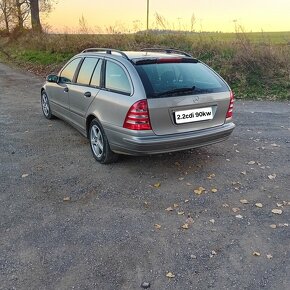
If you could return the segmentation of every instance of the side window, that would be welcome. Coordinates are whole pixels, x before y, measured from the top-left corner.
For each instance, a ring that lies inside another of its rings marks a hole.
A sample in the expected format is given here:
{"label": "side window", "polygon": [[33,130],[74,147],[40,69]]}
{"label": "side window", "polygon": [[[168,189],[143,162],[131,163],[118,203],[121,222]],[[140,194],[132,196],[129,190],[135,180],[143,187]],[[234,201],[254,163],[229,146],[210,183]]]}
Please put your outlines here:
{"label": "side window", "polygon": [[85,58],[82,64],[77,78],[77,82],[78,84],[89,85],[90,83],[91,78],[96,65],[97,64],[99,59],[97,58]]}
{"label": "side window", "polygon": [[100,60],[99,61],[94,71],[91,81],[91,85],[93,86],[100,87],[100,80],[101,74],[102,62],[104,61]]}
{"label": "side window", "polygon": [[130,95],[131,91],[130,83],[126,74],[124,70],[117,64],[110,61],[107,61],[106,67],[105,82],[105,88],[109,89],[110,90],[115,91],[129,95]]}
{"label": "side window", "polygon": [[62,71],[60,75],[60,79],[59,79],[61,83],[71,83],[73,79],[75,72],[79,64],[81,59],[79,58],[72,60]]}

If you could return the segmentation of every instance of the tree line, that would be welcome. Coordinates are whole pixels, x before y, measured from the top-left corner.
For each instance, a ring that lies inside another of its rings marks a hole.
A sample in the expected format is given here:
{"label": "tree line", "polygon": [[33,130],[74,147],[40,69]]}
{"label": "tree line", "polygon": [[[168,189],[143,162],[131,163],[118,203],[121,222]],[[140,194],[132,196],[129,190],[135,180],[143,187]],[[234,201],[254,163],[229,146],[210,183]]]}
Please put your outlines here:
{"label": "tree line", "polygon": [[42,27],[40,17],[40,13],[44,12],[49,13],[55,0],[0,0],[0,26],[1,30],[8,34],[15,30],[20,31],[24,30],[28,23],[30,22],[31,28],[34,32],[42,32]]}

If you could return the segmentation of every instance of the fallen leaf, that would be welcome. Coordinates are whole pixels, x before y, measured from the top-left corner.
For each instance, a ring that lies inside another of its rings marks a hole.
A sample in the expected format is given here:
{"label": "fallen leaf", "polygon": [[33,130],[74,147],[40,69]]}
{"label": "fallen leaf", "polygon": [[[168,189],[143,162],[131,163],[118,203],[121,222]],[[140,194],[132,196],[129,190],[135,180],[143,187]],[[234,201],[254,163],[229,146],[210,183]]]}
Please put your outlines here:
{"label": "fallen leaf", "polygon": [[259,256],[262,255],[258,252],[255,251],[251,254],[254,256]]}
{"label": "fallen leaf", "polygon": [[280,214],[278,215],[282,214],[283,211],[280,209],[272,209],[272,213],[276,214]]}
{"label": "fallen leaf", "polygon": [[268,175],[268,177],[271,181],[272,180],[276,178],[276,174],[271,174],[273,175]]}
{"label": "fallen leaf", "polygon": [[222,206],[226,208],[230,206],[226,203],[225,202]]}
{"label": "fallen leaf", "polygon": [[184,180],[184,177],[180,177],[180,178],[177,179],[181,181]]}
{"label": "fallen leaf", "polygon": [[207,178],[211,180],[214,176],[215,178],[215,174],[210,174]]}
{"label": "fallen leaf", "polygon": [[281,203],[276,203],[277,207],[282,207],[284,205]]}
{"label": "fallen leaf", "polygon": [[272,259],[274,257],[270,254],[268,254],[266,255],[267,259]]}
{"label": "fallen leaf", "polygon": [[278,226],[281,227],[288,227],[290,225],[288,223],[284,223],[284,224],[279,223]]}
{"label": "fallen leaf", "polygon": [[188,182],[186,184],[187,186],[191,186],[192,184]]}
{"label": "fallen leaf", "polygon": [[154,224],[154,227],[159,230],[160,228],[161,230],[161,225],[159,224]]}
{"label": "fallen leaf", "polygon": [[186,224],[193,224],[194,222],[194,220],[189,216],[186,220]]}
{"label": "fallen leaf", "polygon": [[185,214],[184,211],[181,211],[176,214],[180,215],[184,215]]}
{"label": "fallen leaf", "polygon": [[201,186],[200,187],[194,190],[194,194],[195,193],[199,195],[200,195],[205,192],[205,188]]}
{"label": "fallen leaf", "polygon": [[174,164],[179,167],[180,166],[182,165],[178,162],[175,162]]}
{"label": "fallen leaf", "polygon": [[159,182],[157,183],[155,183],[154,186],[155,188],[159,188],[161,185],[161,183]]}
{"label": "fallen leaf", "polygon": [[22,178],[25,178],[29,176],[29,174],[24,174],[23,173]]}
{"label": "fallen leaf", "polygon": [[173,211],[173,208],[171,207],[169,207],[164,210],[168,211]]}
{"label": "fallen leaf", "polygon": [[190,201],[188,200],[187,198],[184,202],[186,203]]}
{"label": "fallen leaf", "polygon": [[215,220],[214,219],[210,219],[212,220],[208,220],[213,224],[215,223]]}
{"label": "fallen leaf", "polygon": [[146,282],[144,282],[141,284],[141,288],[146,289],[150,288],[150,283]]}
{"label": "fallen leaf", "polygon": [[216,188],[212,188],[211,190],[214,194],[215,193],[218,191]]}
{"label": "fallen leaf", "polygon": [[68,196],[66,197],[65,198],[64,196],[63,201],[70,201],[72,199]]}
{"label": "fallen leaf", "polygon": [[250,161],[246,164],[251,165],[253,165],[257,162],[253,161]]}
{"label": "fallen leaf", "polygon": [[241,174],[246,175],[247,174],[246,171],[242,171]]}
{"label": "fallen leaf", "polygon": [[237,207],[233,208],[232,207],[232,211],[235,213],[241,210],[239,209],[241,208],[235,208]]}
{"label": "fallen leaf", "polygon": [[232,181],[232,185],[239,185],[240,187],[241,183],[239,182],[234,181],[233,183]]}
{"label": "fallen leaf", "polygon": [[259,208],[262,208],[263,207],[262,203],[256,203],[255,206]]}
{"label": "fallen leaf", "polygon": [[275,229],[277,228],[277,225],[276,224],[272,224],[271,223],[270,228]]}
{"label": "fallen leaf", "polygon": [[275,147],[279,147],[281,146],[275,143],[274,143],[272,144],[271,145],[271,146]]}
{"label": "fallen leaf", "polygon": [[174,278],[175,276],[172,272],[168,272],[166,275],[166,277],[170,278]]}
{"label": "fallen leaf", "polygon": [[189,229],[189,225],[190,224],[186,223],[182,225],[181,228],[185,229]]}
{"label": "fallen leaf", "polygon": [[239,201],[243,204],[248,204],[249,203],[248,200],[244,199],[243,199]]}
{"label": "fallen leaf", "polygon": [[235,217],[239,219],[243,219],[243,216],[241,215],[236,215]]}
{"label": "fallen leaf", "polygon": [[178,208],[180,206],[178,204],[174,203],[173,206],[174,208]]}

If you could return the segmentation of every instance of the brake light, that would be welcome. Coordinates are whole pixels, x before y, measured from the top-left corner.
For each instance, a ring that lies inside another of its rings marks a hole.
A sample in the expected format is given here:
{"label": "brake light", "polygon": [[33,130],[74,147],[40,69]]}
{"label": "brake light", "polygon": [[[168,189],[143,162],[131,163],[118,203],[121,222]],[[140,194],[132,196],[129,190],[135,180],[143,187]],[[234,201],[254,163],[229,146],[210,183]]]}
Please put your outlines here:
{"label": "brake light", "polygon": [[228,109],[226,116],[226,118],[231,118],[233,116],[234,100],[234,95],[232,91],[230,91],[230,101]]}
{"label": "brake light", "polygon": [[127,114],[124,122],[123,127],[132,130],[149,130],[153,129],[151,127],[149,115],[147,100],[141,100],[132,105]]}
{"label": "brake light", "polygon": [[176,58],[161,58],[157,59],[157,63],[178,63],[182,62],[182,58],[178,58],[174,57]]}

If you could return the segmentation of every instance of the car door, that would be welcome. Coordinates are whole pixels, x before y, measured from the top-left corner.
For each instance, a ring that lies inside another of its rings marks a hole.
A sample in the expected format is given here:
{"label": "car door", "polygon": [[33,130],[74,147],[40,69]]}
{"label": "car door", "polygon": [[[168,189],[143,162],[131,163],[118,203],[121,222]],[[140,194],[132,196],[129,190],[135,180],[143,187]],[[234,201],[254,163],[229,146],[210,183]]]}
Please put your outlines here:
{"label": "car door", "polygon": [[105,64],[103,66],[103,78],[102,87],[93,105],[96,109],[94,113],[98,118],[102,124],[105,130],[111,128],[122,127],[125,118],[129,108],[132,104],[131,96],[133,95],[134,91],[132,82],[129,74],[125,66],[119,62],[111,59],[109,60],[104,60]]}
{"label": "car door", "polygon": [[102,64],[102,60],[96,57],[86,57],[83,61],[79,70],[75,83],[70,85],[69,92],[69,98],[70,120],[71,122],[82,131],[85,130],[86,124],[86,114],[89,107],[94,99],[97,95],[99,91],[101,70]]}
{"label": "car door", "polygon": [[47,94],[48,94],[52,111],[57,113],[57,114],[62,116],[67,119],[69,118],[69,97],[68,93],[76,72],[80,63],[81,58],[75,58],[68,63],[62,70],[59,75],[58,82],[56,83],[51,83],[47,88]]}

